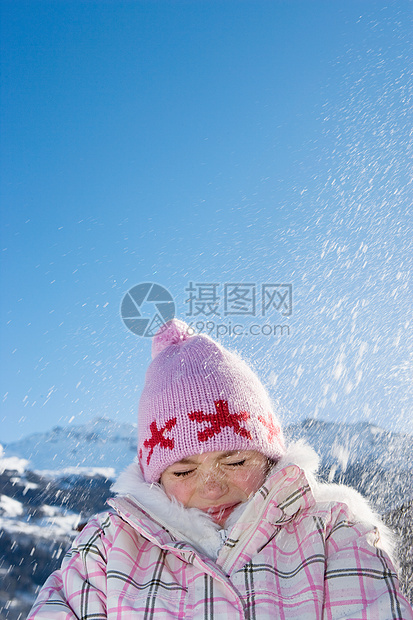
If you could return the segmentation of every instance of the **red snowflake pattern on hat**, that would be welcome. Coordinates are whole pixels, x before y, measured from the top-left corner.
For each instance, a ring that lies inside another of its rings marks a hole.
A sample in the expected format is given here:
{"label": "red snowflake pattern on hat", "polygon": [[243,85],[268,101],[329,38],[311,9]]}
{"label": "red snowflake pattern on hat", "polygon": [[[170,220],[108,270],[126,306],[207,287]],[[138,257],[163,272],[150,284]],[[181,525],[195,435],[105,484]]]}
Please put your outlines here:
{"label": "red snowflake pattern on hat", "polygon": [[280,427],[275,425],[273,420],[272,418],[266,419],[262,416],[258,416],[258,420],[264,425],[269,432],[268,435],[268,441],[271,442],[273,441],[275,437],[279,437],[281,433],[281,431]]}
{"label": "red snowflake pattern on hat", "polygon": [[236,434],[251,440],[252,438],[250,432],[246,429],[240,426],[241,421],[246,421],[251,417],[248,412],[242,412],[230,414],[227,401],[222,400],[214,401],[216,412],[215,414],[207,414],[202,411],[195,411],[188,414],[189,419],[198,423],[207,422],[211,425],[198,432],[198,440],[204,442],[221,432],[226,427],[233,429]]}
{"label": "red snowflake pattern on hat", "polygon": [[177,421],[176,416],[166,422],[164,426],[159,429],[157,427],[156,421],[153,421],[150,425],[151,437],[145,440],[143,445],[148,448],[150,448],[147,458],[147,464],[149,465],[154,449],[158,445],[163,448],[172,450],[174,447],[174,439],[172,438],[164,437],[164,433],[171,430],[175,426]]}

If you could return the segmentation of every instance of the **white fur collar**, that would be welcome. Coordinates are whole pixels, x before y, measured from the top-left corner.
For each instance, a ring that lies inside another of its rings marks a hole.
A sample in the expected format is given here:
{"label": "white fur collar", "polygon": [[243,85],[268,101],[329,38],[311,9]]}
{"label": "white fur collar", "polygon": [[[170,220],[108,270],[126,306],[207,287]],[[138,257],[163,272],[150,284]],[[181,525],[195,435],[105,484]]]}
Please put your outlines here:
{"label": "white fur collar", "polygon": [[[222,530],[207,514],[195,508],[187,509],[177,501],[169,499],[160,485],[145,482],[137,458],[119,477],[112,489],[117,495],[130,496],[155,520],[159,520],[174,530],[182,534],[182,539],[191,542],[196,549],[205,553],[215,560],[223,543],[221,534]],[[319,465],[319,458],[315,451],[302,440],[289,444],[285,453],[273,468],[271,475],[291,464],[297,465],[305,474],[317,502],[341,502],[347,504],[356,521],[370,523],[379,529],[381,536],[381,547],[394,559],[394,537],[390,531],[382,522],[378,514],[374,513],[367,502],[357,491],[344,485],[320,483],[315,476]],[[234,511],[226,523],[226,528],[231,528],[239,519],[249,504],[249,500]]]}
{"label": "white fur collar", "polygon": [[214,523],[207,514],[195,508],[187,509],[178,501],[169,499],[161,486],[155,483],[151,484],[146,482],[143,478],[140,466],[136,459],[121,475],[112,488],[116,494],[129,496],[136,500],[142,508],[146,512],[155,519],[169,525],[174,530],[182,533],[182,538],[191,542],[196,549],[205,553],[215,560],[221,544],[220,527]]}

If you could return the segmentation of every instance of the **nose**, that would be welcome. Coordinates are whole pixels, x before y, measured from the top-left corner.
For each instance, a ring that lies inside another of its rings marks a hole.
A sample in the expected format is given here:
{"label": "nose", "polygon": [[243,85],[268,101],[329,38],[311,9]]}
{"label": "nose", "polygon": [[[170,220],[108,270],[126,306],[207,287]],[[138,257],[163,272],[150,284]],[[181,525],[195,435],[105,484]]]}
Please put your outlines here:
{"label": "nose", "polygon": [[228,490],[228,486],[226,482],[224,477],[215,472],[206,474],[199,479],[198,491],[201,496],[212,500],[220,498],[226,494]]}

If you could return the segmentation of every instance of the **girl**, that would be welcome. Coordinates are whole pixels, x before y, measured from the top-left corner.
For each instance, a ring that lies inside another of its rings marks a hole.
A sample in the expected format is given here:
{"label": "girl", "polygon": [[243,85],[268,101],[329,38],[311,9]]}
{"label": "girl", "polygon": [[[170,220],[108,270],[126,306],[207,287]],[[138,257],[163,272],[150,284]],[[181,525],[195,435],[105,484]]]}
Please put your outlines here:
{"label": "girl", "polygon": [[413,610],[401,594],[392,559],[391,535],[357,492],[341,485],[321,484],[315,477],[318,459],[313,450],[302,442],[285,446],[280,422],[259,379],[243,361],[205,335],[191,335],[186,324],[174,319],[153,339],[153,361],[149,367],[139,407],[138,428],[138,459],[119,477],[109,512],[93,517],[74,542],[59,571],[48,577],[29,616],[29,620],[180,619],[223,619],[350,620],[413,620]]}

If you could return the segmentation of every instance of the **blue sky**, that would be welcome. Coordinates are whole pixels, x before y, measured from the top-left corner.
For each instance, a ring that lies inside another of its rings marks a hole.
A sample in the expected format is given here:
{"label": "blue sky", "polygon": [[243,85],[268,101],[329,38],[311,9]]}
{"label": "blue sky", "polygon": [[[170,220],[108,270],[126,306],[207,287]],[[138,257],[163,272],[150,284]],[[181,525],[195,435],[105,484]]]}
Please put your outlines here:
{"label": "blue sky", "polygon": [[[410,2],[258,0],[250,1],[1,1],[1,30],[1,191],[2,217],[1,350],[2,404],[0,441],[5,442],[58,425],[83,423],[99,415],[135,423],[139,396],[150,357],[150,339],[132,335],[121,322],[119,309],[124,293],[140,282],[156,282],[167,288],[175,300],[177,315],[187,320],[212,321],[214,325],[289,325],[289,335],[223,336],[222,343],[241,352],[255,367],[275,398],[281,400],[285,423],[316,416],[328,420],[373,422],[390,429],[413,432],[411,377],[411,315],[412,193],[409,181],[411,150],[410,74],[412,6]],[[257,304],[256,317],[223,315],[224,283],[254,284],[258,295],[264,283],[292,283],[294,312],[287,318],[274,308],[264,318]],[[219,283],[220,316],[188,316],[187,288],[190,283]]]}

